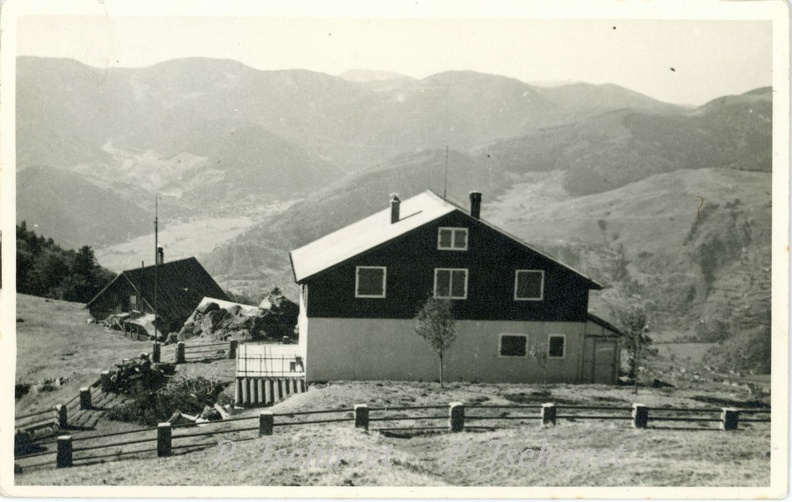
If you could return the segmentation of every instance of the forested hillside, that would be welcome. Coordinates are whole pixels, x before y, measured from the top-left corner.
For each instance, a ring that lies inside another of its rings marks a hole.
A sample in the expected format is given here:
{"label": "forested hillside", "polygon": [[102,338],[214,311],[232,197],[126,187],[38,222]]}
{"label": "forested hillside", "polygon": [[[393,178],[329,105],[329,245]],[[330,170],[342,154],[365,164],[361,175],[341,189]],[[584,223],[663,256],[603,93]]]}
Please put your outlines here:
{"label": "forested hillside", "polygon": [[17,292],[73,302],[86,303],[92,298],[116,275],[98,266],[91,246],[83,246],[77,251],[63,249],[50,238],[45,238],[27,229],[26,221],[16,227],[16,239],[17,245],[16,260],[17,264],[16,273]]}

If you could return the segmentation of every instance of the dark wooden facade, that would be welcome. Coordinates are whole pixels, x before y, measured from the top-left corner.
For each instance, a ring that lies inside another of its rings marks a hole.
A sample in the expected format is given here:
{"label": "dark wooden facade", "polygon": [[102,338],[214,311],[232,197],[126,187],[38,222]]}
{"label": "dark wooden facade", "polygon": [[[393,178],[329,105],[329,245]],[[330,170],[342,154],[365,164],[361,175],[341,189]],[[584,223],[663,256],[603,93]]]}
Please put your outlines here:
{"label": "dark wooden facade", "polygon": [[[434,268],[463,268],[468,270],[467,299],[453,301],[454,317],[459,320],[497,320],[586,322],[588,313],[588,290],[602,288],[594,282],[493,227],[461,211],[454,211],[440,218],[301,281],[308,286],[307,317],[410,319],[434,290]],[[355,294],[356,266],[387,266],[386,298],[356,298]],[[544,292],[542,300],[519,301],[514,299],[515,273],[517,269],[544,270]],[[468,228],[468,249],[463,251],[438,249],[438,227]]]}
{"label": "dark wooden facade", "polygon": [[[229,300],[225,293],[196,259],[190,258],[163,263],[157,267],[157,312],[163,332],[177,331],[205,296],[224,300]],[[122,272],[86,305],[94,317],[101,320],[114,313],[129,312],[133,309],[145,313],[154,313],[154,265]],[[135,295],[135,305],[131,305],[130,298]]]}

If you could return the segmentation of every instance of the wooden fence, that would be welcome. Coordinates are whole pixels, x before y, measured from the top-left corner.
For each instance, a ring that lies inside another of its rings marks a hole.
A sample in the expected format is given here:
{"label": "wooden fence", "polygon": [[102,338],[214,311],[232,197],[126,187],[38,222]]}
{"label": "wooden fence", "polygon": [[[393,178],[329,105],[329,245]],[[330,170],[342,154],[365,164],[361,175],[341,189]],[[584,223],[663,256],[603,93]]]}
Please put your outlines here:
{"label": "wooden fence", "polygon": [[305,371],[302,357],[294,355],[271,355],[251,354],[245,353],[238,354],[236,365],[236,374],[238,378],[277,377],[303,377]]}
{"label": "wooden fence", "polygon": [[235,404],[240,405],[254,405],[262,406],[275,404],[293,394],[306,392],[305,381],[303,377],[287,378],[251,377],[252,378],[237,377],[235,383]]}
{"label": "wooden fence", "polygon": [[[31,412],[15,417],[15,430],[28,433],[32,436],[37,436],[39,431],[50,429],[49,435],[61,430],[69,429],[69,417],[79,410],[90,410],[94,408],[95,390],[100,388],[102,392],[108,392],[110,385],[111,372],[107,370],[102,372],[100,378],[87,387],[81,387],[78,395],[64,404],[57,404],[52,408]],[[175,364],[182,364],[214,358],[222,358],[235,359],[238,345],[238,340],[231,341],[187,346],[184,342],[177,342],[175,352]],[[153,342],[152,351],[144,355],[154,363],[162,363],[162,344],[158,342]]]}
{"label": "wooden fence", "polygon": [[[513,420],[534,421],[541,427],[553,427],[560,420],[610,420],[623,421],[638,429],[648,428],[648,423],[659,422],[717,423],[722,431],[735,431],[741,423],[770,423],[770,409],[704,408],[653,408],[637,403],[629,407],[616,407],[577,405],[557,405],[553,403],[518,405],[486,405],[455,402],[444,405],[393,407],[370,407],[365,404],[355,405],[353,409],[322,410],[287,413],[262,412],[258,415],[239,417],[196,425],[173,425],[166,422],[153,427],[100,435],[58,436],[56,440],[38,444],[44,450],[15,457],[17,473],[40,467],[69,467],[120,458],[127,455],[155,454],[159,457],[169,456],[179,451],[193,451],[218,445],[218,439],[228,439],[230,433],[255,432],[252,436],[234,440],[246,441],[273,434],[275,428],[320,424],[351,422],[357,428],[376,431],[421,430],[436,430],[454,433],[469,430],[504,428]],[[235,427],[235,422],[251,422],[252,425]],[[398,427],[399,422],[413,422],[410,426]],[[371,423],[384,425],[370,429]],[[45,448],[54,444],[56,449]],[[233,422],[233,427],[223,427]],[[757,415],[768,415],[757,419]]]}

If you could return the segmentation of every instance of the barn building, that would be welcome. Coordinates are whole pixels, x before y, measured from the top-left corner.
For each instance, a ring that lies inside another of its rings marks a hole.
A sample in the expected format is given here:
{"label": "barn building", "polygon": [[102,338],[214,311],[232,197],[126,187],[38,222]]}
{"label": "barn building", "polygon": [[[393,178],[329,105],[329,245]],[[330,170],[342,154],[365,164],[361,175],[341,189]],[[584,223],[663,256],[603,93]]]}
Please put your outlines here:
{"label": "barn building", "polygon": [[[588,312],[589,291],[603,289],[596,282],[480,218],[481,193],[471,192],[467,210],[428,191],[402,202],[394,195],[389,208],[321,238],[290,253],[294,277],[300,288],[299,344],[308,381],[351,380],[437,380],[439,359],[427,343],[414,333],[413,320],[417,311],[429,296],[451,300],[458,337],[445,356],[445,374],[448,381],[513,382],[575,382],[616,383],[620,357],[620,334],[614,326]],[[547,364],[544,370],[530,354],[535,349],[547,350]]]}
{"label": "barn building", "polygon": [[[225,293],[196,259],[192,257],[165,263],[160,253],[160,263],[157,267],[157,314],[160,321],[159,332],[166,334],[172,331],[178,331],[204,297],[210,297],[222,300],[230,300]],[[155,265],[120,272],[101,292],[86,304],[92,316],[98,320],[102,320],[114,314],[133,313],[154,314]]]}

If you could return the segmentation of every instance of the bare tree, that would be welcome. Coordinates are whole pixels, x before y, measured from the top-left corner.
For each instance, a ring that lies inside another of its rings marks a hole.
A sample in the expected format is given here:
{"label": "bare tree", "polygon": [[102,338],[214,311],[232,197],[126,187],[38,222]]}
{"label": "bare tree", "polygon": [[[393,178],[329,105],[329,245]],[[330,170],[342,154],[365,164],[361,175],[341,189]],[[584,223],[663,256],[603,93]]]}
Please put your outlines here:
{"label": "bare tree", "polygon": [[453,317],[450,301],[430,297],[418,311],[414,320],[414,328],[416,333],[428,343],[437,354],[439,358],[440,381],[441,387],[444,387],[444,356],[456,338],[455,321]]}
{"label": "bare tree", "polygon": [[529,351],[530,357],[536,361],[540,367],[542,371],[543,381],[543,386],[544,390],[547,390],[547,369],[548,355],[547,348],[545,344],[538,344],[536,345],[532,345]]}
{"label": "bare tree", "polygon": [[651,348],[652,340],[647,334],[649,330],[649,321],[645,308],[641,306],[636,306],[621,314],[621,330],[623,335],[624,347],[628,354],[629,358],[628,362],[629,376],[634,379],[635,386],[634,393],[637,394],[638,388],[638,374],[641,367],[641,363],[645,360],[647,356],[657,352]]}

